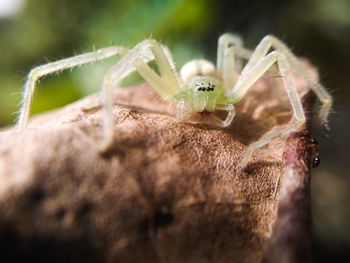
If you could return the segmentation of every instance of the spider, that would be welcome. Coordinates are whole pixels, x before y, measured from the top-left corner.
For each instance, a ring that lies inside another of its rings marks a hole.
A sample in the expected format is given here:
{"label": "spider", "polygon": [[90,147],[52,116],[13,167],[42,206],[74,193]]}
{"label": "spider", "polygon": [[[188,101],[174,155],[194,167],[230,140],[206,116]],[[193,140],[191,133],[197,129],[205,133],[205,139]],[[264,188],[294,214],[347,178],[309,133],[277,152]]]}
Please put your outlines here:
{"label": "spider", "polygon": [[[143,77],[164,100],[177,105],[176,117],[184,121],[191,121],[188,111],[198,113],[209,113],[211,117],[204,122],[220,127],[230,126],[235,114],[234,104],[240,101],[245,95],[250,87],[273,65],[277,63],[281,75],[293,110],[293,119],[289,123],[267,133],[259,139],[248,146],[240,163],[240,167],[246,166],[255,150],[267,144],[276,137],[287,134],[299,128],[305,121],[305,116],[302,106],[300,96],[295,88],[291,74],[291,68],[305,80],[323,104],[319,112],[320,123],[327,124],[327,119],[332,103],[332,97],[318,81],[311,78],[297,58],[283,42],[274,36],[268,35],[263,38],[254,51],[250,51],[244,47],[241,38],[231,33],[225,33],[218,38],[217,65],[203,59],[198,59],[187,62],[181,69],[178,75],[172,55],[167,47],[152,39],[143,40],[131,49],[120,46],[107,47],[91,52],[64,59],[33,68],[29,73],[24,88],[22,104],[17,124],[18,129],[26,128],[36,82],[43,76],[69,68],[84,64],[102,60],[115,55],[120,55],[121,59],[109,69],[103,80],[101,101],[104,113],[104,138],[101,144],[101,151],[105,150],[112,145],[113,133],[113,122],[111,92],[112,87],[116,86],[129,74],[136,71]],[[216,110],[222,110],[227,112],[226,119],[221,119],[211,113]],[[147,63],[154,59],[159,69],[159,74],[154,71]],[[236,81],[235,74],[239,70],[242,59],[247,61]]]}

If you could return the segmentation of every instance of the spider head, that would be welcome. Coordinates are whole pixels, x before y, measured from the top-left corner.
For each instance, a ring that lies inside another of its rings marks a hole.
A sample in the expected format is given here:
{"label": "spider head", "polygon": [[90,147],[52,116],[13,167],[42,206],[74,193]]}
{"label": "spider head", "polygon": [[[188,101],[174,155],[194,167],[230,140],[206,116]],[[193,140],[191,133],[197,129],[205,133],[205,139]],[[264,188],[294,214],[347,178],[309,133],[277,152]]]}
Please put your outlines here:
{"label": "spider head", "polygon": [[184,97],[187,103],[188,107],[192,110],[196,112],[201,112],[205,111],[212,112],[214,111],[218,102],[221,103],[224,96],[224,91],[220,81],[213,77],[205,76],[196,76],[191,78],[186,82],[184,84],[182,88],[185,94]]}

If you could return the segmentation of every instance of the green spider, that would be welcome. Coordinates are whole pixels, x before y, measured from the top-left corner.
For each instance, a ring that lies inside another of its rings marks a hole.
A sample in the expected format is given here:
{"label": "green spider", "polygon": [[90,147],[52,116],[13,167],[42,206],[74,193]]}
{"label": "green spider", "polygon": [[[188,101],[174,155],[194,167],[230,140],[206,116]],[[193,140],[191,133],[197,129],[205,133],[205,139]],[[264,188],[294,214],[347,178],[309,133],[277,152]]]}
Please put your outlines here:
{"label": "green spider", "polygon": [[[332,103],[332,97],[320,83],[311,78],[297,58],[284,43],[275,37],[268,35],[263,38],[254,51],[247,50],[238,36],[226,32],[218,39],[217,65],[203,59],[191,60],[183,66],[179,75],[176,70],[174,61],[168,48],[153,39],[147,39],[139,43],[132,49],[119,46],[109,47],[43,65],[30,70],[24,89],[23,100],[17,124],[18,129],[22,129],[26,127],[36,83],[40,77],[69,68],[105,59],[118,54],[123,57],[105,74],[102,89],[102,102],[104,113],[104,137],[101,149],[106,149],[112,144],[113,132],[113,122],[111,92],[112,87],[118,86],[122,79],[136,70],[156,91],[164,100],[177,105],[177,116],[180,120],[191,121],[188,111],[200,113],[213,113],[205,122],[209,124],[221,127],[226,127],[230,125],[235,115],[234,104],[238,102],[244,97],[248,90],[273,64],[277,62],[295,116],[291,122],[267,133],[258,140],[248,146],[240,165],[242,167],[246,166],[255,150],[267,144],[275,137],[289,133],[297,129],[305,122],[305,115],[301,103],[300,97],[294,85],[291,73],[291,67],[303,78],[314,91],[323,104],[319,114],[320,122],[326,124],[328,116]],[[241,60],[248,60],[236,81],[235,80],[237,61],[240,65]],[[217,109],[227,111],[227,115],[224,121],[213,114]],[[156,61],[160,74],[159,76],[147,63],[153,60]]]}

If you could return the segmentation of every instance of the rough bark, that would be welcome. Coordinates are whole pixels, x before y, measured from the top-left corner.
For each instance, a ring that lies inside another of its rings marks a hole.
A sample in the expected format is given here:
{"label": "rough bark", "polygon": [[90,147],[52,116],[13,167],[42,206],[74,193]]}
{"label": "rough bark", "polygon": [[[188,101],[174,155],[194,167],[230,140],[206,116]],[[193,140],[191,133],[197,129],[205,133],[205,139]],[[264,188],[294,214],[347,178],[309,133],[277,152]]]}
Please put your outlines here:
{"label": "rough bark", "polygon": [[[308,257],[310,152],[308,146],[310,138],[310,124],[290,135],[286,144],[286,138],[277,138],[266,147],[255,152],[249,165],[244,170],[236,169],[246,146],[269,130],[289,121],[292,115],[279,77],[266,76],[255,84],[246,97],[236,105],[236,116],[231,126],[225,129],[181,122],[173,117],[174,107],[160,100],[148,86],[142,85],[127,89],[115,89],[114,96],[115,137],[113,150],[103,155],[98,152],[98,144],[102,135],[101,107],[95,106],[98,101],[98,95],[94,95],[66,107],[58,111],[34,118],[24,132],[18,132],[13,129],[4,130],[0,135],[0,242],[3,258],[11,258],[13,263],[34,260],[38,262],[261,262],[282,262],[277,259],[285,258],[285,262],[301,262],[297,259]],[[309,113],[313,104],[313,97],[303,81],[296,78],[297,87],[304,96],[304,106]]]}

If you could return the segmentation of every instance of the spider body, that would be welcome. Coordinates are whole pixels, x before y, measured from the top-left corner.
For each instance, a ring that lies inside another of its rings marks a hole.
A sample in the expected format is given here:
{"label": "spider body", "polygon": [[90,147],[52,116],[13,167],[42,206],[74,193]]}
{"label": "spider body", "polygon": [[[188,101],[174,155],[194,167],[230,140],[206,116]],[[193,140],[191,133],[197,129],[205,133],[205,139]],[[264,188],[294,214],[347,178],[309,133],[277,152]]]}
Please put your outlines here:
{"label": "spider body", "polygon": [[[43,76],[68,68],[105,59],[115,55],[120,55],[121,59],[107,71],[103,81],[101,101],[104,113],[104,137],[100,147],[102,152],[113,145],[114,121],[112,110],[113,103],[111,94],[112,88],[118,86],[123,79],[135,70],[143,77],[164,100],[177,105],[177,118],[183,121],[201,122],[220,127],[226,127],[231,124],[235,114],[234,104],[243,99],[249,89],[273,64],[277,64],[287,92],[293,112],[293,118],[291,122],[267,133],[247,147],[240,166],[245,167],[255,150],[265,145],[278,136],[287,134],[299,128],[305,121],[305,115],[301,104],[301,100],[294,84],[291,72],[293,71],[300,75],[315,93],[323,104],[319,113],[319,121],[325,124],[332,104],[332,98],[323,86],[309,75],[297,58],[284,43],[275,37],[269,35],[263,38],[254,51],[250,51],[243,46],[243,42],[238,36],[228,33],[219,36],[216,67],[213,63],[203,59],[196,59],[188,62],[183,66],[178,75],[170,50],[153,39],[147,39],[138,43],[132,50],[119,46],[112,46],[61,60],[34,68],[29,73],[24,89],[22,106],[17,124],[18,128],[22,129],[26,127],[33,95],[38,80]],[[160,75],[156,73],[147,63],[153,60],[157,63]],[[221,119],[214,114],[216,110],[227,111],[226,119]],[[193,113],[200,115],[209,115],[209,119],[192,120]]]}
{"label": "spider body", "polygon": [[183,92],[180,96],[182,95],[185,101],[186,107],[190,109],[195,112],[201,112],[205,111],[210,112],[214,112],[219,104],[227,104],[227,99],[226,99],[223,87],[220,81],[214,77],[204,76],[195,76],[188,80],[181,88]]}

